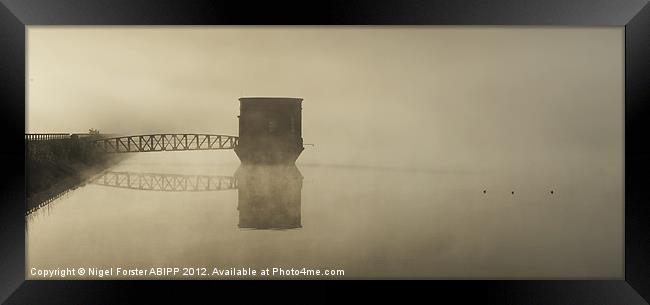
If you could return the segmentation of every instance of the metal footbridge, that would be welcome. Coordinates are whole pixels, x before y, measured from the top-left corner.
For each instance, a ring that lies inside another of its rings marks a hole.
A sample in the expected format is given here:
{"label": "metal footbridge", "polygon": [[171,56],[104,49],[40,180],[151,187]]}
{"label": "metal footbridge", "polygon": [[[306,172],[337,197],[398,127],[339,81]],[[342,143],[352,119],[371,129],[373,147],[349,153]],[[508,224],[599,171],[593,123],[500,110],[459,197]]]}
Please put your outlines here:
{"label": "metal footbridge", "polygon": [[107,153],[155,152],[166,151],[182,151],[205,150],[216,150],[233,149],[238,146],[239,141],[239,137],[235,136],[210,134],[151,134],[147,135],[139,135],[112,137],[104,138],[93,140],[95,146]]}

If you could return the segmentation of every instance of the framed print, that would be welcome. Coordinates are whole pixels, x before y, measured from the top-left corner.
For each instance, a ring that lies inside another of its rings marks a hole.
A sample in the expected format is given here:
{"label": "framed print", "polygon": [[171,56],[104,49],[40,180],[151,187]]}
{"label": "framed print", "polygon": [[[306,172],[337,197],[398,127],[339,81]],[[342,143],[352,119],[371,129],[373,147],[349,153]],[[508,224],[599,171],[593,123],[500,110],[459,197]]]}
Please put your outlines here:
{"label": "framed print", "polygon": [[313,296],[345,286],[372,294],[375,285],[405,289],[404,295],[433,294],[465,301],[507,304],[646,304],[650,297],[647,171],[650,152],[647,139],[650,7],[646,1],[553,1],[541,3],[530,1],[374,1],[295,3],[264,3],[152,1],[1,1],[0,82],[6,136],[2,154],[7,168],[3,184],[0,298],[8,304],[150,303],[157,299],[178,303],[211,300],[240,289],[276,298],[279,291],[295,288]]}

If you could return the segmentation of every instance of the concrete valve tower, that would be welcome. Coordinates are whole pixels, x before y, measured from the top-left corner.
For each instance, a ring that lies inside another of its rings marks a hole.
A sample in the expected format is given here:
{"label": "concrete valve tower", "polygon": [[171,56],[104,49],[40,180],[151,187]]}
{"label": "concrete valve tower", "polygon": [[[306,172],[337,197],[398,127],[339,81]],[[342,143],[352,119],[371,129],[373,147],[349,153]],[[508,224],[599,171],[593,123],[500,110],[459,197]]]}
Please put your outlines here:
{"label": "concrete valve tower", "polygon": [[234,150],[243,165],[249,164],[290,165],[294,164],[296,160],[304,149],[301,128],[302,98],[270,97],[248,97],[239,99],[240,103],[239,128],[239,144]]}

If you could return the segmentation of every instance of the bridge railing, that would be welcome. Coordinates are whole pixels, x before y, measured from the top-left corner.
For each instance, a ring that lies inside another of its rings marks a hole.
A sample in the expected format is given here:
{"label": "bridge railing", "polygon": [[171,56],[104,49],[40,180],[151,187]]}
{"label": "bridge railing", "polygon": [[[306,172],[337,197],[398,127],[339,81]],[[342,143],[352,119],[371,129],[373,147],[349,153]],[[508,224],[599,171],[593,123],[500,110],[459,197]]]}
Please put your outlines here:
{"label": "bridge railing", "polygon": [[63,139],[67,139],[71,137],[71,135],[67,133],[26,133],[25,136],[25,140],[30,141],[51,140]]}

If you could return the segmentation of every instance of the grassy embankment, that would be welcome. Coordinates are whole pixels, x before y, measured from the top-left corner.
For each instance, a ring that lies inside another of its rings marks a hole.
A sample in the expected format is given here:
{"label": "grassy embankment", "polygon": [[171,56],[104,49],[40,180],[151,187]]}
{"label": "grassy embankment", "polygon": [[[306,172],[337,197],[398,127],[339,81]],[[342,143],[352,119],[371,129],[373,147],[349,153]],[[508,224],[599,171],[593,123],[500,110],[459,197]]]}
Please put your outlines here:
{"label": "grassy embankment", "polygon": [[89,141],[73,138],[69,139],[34,141],[26,141],[26,181],[27,207],[28,211],[51,198],[71,188],[75,188],[93,176],[123,159],[123,154],[108,154],[94,149]]}

